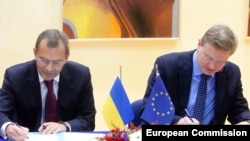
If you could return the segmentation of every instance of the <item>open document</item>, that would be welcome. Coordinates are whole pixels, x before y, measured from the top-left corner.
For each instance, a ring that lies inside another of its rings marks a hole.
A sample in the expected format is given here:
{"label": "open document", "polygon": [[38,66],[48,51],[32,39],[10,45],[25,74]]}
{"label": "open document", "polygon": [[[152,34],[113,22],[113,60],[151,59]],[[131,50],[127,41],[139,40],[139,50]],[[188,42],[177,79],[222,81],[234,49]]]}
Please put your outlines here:
{"label": "open document", "polygon": [[55,134],[45,135],[42,134],[38,132],[30,132],[28,136],[29,137],[29,141],[84,141],[97,141],[97,138],[100,137],[104,137],[105,135],[104,133],[100,133],[88,132],[87,133],[83,132],[63,132]]}

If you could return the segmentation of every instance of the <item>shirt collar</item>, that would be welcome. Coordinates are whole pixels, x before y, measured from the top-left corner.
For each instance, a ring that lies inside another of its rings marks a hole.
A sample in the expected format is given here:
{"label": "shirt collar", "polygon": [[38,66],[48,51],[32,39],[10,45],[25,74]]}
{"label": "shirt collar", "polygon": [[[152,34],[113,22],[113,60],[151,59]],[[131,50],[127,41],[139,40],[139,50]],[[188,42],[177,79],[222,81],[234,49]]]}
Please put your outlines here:
{"label": "shirt collar", "polygon": [[[193,76],[200,76],[202,73],[203,75],[203,73],[200,68],[198,62],[198,51],[196,50],[193,55]],[[213,77],[214,77],[214,73],[213,75],[210,76]]]}
{"label": "shirt collar", "polygon": [[[60,74],[57,75],[57,76],[53,78],[55,82],[56,81],[58,84],[59,82]],[[40,83],[44,81],[44,80],[38,71],[39,83],[40,81]]]}

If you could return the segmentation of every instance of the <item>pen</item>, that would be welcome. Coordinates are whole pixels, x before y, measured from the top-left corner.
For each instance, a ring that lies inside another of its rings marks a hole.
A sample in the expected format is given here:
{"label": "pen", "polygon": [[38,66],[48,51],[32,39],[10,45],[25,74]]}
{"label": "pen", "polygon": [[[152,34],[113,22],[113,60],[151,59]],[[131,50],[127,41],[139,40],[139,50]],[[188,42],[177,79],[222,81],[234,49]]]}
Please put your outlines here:
{"label": "pen", "polygon": [[193,121],[188,111],[187,110],[186,108],[185,111],[186,115],[193,123]]}
{"label": "pen", "polygon": [[[21,129],[24,130],[18,123],[15,123],[16,126]],[[25,141],[29,141],[29,137],[27,136],[25,139]]]}
{"label": "pen", "polygon": [[46,125],[43,125],[42,128],[44,131],[46,129]]}

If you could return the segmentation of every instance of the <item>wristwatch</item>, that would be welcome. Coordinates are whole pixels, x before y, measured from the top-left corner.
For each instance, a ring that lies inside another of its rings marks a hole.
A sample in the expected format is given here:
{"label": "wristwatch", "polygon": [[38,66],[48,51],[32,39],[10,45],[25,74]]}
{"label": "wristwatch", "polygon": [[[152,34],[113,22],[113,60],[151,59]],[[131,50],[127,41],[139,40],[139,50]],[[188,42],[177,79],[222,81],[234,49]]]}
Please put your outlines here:
{"label": "wristwatch", "polygon": [[63,124],[66,128],[66,132],[69,132],[69,127],[65,122],[61,121],[60,121],[57,123]]}

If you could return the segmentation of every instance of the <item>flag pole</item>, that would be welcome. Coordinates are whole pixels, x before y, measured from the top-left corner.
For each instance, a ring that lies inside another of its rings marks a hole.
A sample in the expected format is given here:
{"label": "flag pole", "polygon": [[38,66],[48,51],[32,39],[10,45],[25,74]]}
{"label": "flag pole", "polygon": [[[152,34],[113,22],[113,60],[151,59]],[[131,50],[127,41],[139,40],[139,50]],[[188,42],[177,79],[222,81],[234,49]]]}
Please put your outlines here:
{"label": "flag pole", "polygon": [[122,66],[120,64],[120,79],[122,83]]}
{"label": "flag pole", "polygon": [[156,71],[156,77],[160,76],[159,75],[158,65],[156,63],[155,67]]}

